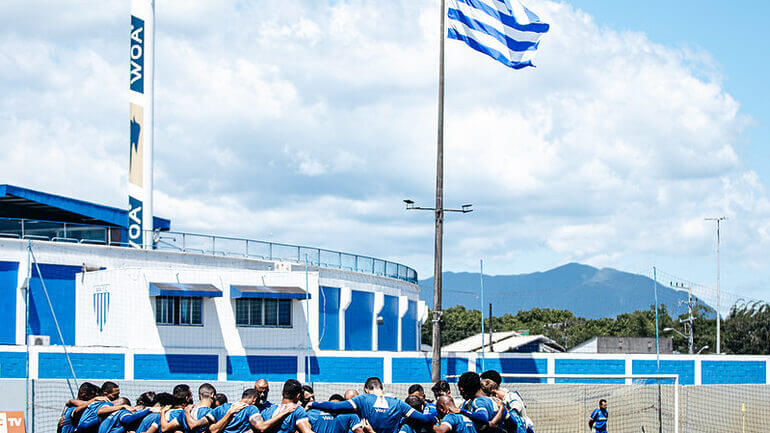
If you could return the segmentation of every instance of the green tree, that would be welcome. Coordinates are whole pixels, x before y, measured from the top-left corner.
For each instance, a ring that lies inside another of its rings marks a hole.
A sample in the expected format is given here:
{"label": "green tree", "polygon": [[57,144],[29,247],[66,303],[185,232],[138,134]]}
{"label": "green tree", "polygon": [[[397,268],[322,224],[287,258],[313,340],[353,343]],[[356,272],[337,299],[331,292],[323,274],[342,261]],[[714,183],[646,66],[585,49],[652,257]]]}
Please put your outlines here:
{"label": "green tree", "polygon": [[728,316],[724,321],[723,331],[724,347],[726,353],[743,354],[770,354],[770,305],[766,303],[755,302],[751,303],[740,303],[733,306]]}

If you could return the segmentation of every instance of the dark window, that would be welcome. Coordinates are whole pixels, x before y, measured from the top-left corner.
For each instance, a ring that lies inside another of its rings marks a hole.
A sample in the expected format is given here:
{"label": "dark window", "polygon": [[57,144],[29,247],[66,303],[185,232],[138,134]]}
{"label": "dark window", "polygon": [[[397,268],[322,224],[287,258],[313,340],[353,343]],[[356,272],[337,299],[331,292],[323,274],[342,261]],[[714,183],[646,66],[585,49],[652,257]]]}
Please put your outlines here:
{"label": "dark window", "polygon": [[291,300],[261,299],[263,298],[240,298],[235,300],[236,320],[236,325],[241,326],[285,327],[292,327],[291,314]]}
{"label": "dark window", "polygon": [[198,297],[178,297],[158,296],[156,299],[156,323],[163,325],[202,325],[202,298]]}

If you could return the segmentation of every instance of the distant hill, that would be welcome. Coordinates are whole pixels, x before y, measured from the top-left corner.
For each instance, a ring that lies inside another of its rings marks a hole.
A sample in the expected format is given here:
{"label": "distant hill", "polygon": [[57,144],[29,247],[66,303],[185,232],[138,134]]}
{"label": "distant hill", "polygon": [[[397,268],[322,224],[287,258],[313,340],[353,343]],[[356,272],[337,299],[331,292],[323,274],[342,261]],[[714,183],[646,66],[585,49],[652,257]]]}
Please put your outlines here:
{"label": "distant hill", "polygon": [[[576,316],[588,318],[614,317],[619,314],[648,308],[655,303],[653,280],[645,276],[624,272],[609,268],[600,269],[577,263],[571,263],[543,272],[513,275],[484,276],[485,315],[488,314],[488,303],[492,303],[494,316],[535,308],[567,309],[573,312]],[[469,309],[479,309],[479,273],[444,272],[443,277],[443,308],[462,305]],[[687,300],[687,292],[679,291],[659,282],[658,287],[659,303],[665,304],[673,318],[686,311],[686,305],[678,306],[678,300]],[[432,307],[433,277],[420,281],[421,299]]]}

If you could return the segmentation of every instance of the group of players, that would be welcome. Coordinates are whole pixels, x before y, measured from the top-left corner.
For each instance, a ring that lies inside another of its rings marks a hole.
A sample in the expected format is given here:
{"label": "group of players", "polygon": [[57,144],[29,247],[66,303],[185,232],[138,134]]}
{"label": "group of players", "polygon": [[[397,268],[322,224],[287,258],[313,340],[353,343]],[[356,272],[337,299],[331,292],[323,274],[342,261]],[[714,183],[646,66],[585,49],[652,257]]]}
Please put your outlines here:
{"label": "group of players", "polygon": [[468,372],[460,376],[457,384],[462,399],[453,399],[449,384],[442,380],[431,386],[435,401],[429,401],[422,386],[415,384],[408,389],[409,396],[403,401],[386,394],[380,378],[372,377],[365,382],[362,395],[351,389],[343,395],[334,394],[326,401],[316,401],[313,388],[290,378],[284,383],[279,403],[268,402],[269,383],[263,379],[257,380],[254,387],[244,390],[239,401],[229,402],[227,396],[218,393],[210,383],[202,384],[198,390],[198,403],[194,404],[190,386],[183,384],[175,386],[171,394],[148,391],[140,395],[135,405],[120,395],[120,388],[115,382],[105,382],[100,388],[88,382],[81,385],[76,399],[69,400],[59,420],[57,433],[252,433],[445,433],[532,433],[533,424],[526,414],[525,405],[518,393],[501,388],[502,377],[495,370],[480,374]]}

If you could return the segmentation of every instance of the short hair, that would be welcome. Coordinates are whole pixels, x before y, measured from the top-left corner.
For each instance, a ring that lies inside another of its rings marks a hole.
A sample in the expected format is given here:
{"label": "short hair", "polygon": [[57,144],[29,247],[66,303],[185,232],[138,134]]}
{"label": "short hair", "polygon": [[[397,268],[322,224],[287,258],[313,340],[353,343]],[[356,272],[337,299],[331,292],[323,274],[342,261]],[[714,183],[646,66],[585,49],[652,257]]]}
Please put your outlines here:
{"label": "short hair", "polygon": [[161,392],[163,393],[158,393],[156,396],[156,403],[162,406],[170,406],[174,404],[174,397],[171,393]]}
{"label": "short hair", "polygon": [[408,393],[409,395],[419,392],[424,394],[424,388],[419,384],[412,384],[408,389]]}
{"label": "short hair", "polygon": [[414,395],[409,395],[405,400],[406,403],[414,409],[419,410],[417,411],[422,411],[422,409],[423,403],[421,399]]}
{"label": "short hair", "polygon": [[368,390],[383,389],[383,385],[381,380],[377,377],[369,377],[365,382],[364,386],[365,390]]}
{"label": "short hair", "polygon": [[80,385],[78,392],[78,398],[82,400],[89,400],[99,394],[100,390],[97,386],[89,382],[85,382]]}
{"label": "short hair", "polygon": [[445,380],[440,380],[434,384],[431,389],[435,396],[436,395],[445,395],[450,393],[450,387],[449,383]]}
{"label": "short hair", "polygon": [[198,393],[199,399],[211,398],[216,394],[216,390],[214,386],[209,383],[203,383],[198,389]]}
{"label": "short hair", "polygon": [[256,398],[256,397],[258,393],[256,389],[254,388],[248,388],[243,391],[243,392],[241,396],[242,399],[252,398]]}
{"label": "short hair", "polygon": [[500,388],[499,387],[499,386],[494,380],[485,378],[481,380],[481,388],[484,393],[488,395],[489,395],[494,391]]}
{"label": "short hair", "polygon": [[482,373],[481,373],[480,377],[483,379],[489,379],[493,381],[499,385],[502,383],[502,377],[498,371],[494,370],[488,370]]}
{"label": "short hair", "polygon": [[113,389],[119,388],[118,384],[115,383],[115,382],[108,381],[104,382],[100,389],[102,394],[105,395],[109,394],[115,390]]}
{"label": "short hair", "polygon": [[338,394],[333,394],[329,397],[329,401],[345,401],[344,397],[342,395]]}
{"label": "short hair", "polygon": [[302,389],[303,393],[306,392],[313,394],[314,394],[314,391],[312,387],[308,385],[302,385]]}
{"label": "short hair", "polygon": [[599,404],[600,406],[602,403],[606,403],[608,401],[605,399],[600,399]]}
{"label": "short hair", "polygon": [[126,397],[120,397],[115,400],[115,405],[122,405],[131,406],[131,404],[130,400]]}
{"label": "short hair", "polygon": [[294,399],[299,397],[302,390],[302,384],[295,379],[288,379],[284,384],[282,392],[283,398]]}
{"label": "short hair", "polygon": [[228,399],[226,395],[222,393],[217,393],[213,398],[217,405],[220,406],[228,402]]}
{"label": "short hair", "polygon": [[173,389],[174,404],[178,405],[187,403],[188,396],[191,396],[191,391],[189,385],[185,384],[177,384]]}
{"label": "short hair", "polygon": [[473,395],[481,389],[481,382],[480,377],[477,373],[473,372],[466,372],[461,375],[458,381],[458,387],[462,388],[464,393],[467,395]]}
{"label": "short hair", "polygon": [[152,406],[156,403],[157,399],[156,397],[156,393],[152,391],[147,391],[140,395],[137,401],[137,405],[148,407]]}

